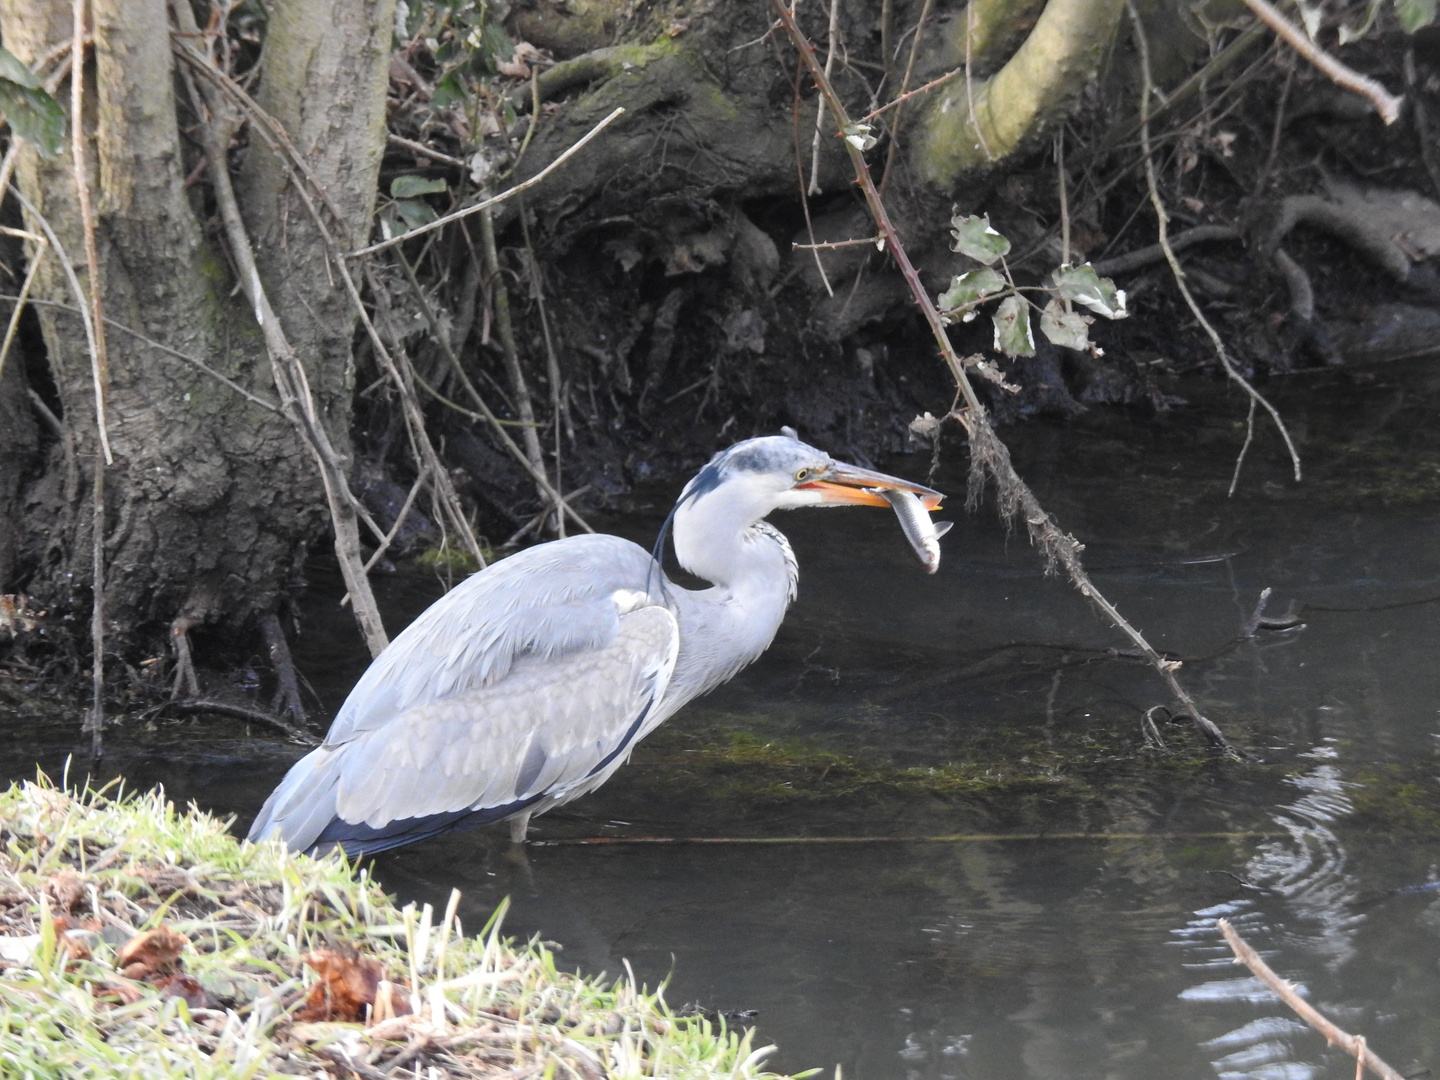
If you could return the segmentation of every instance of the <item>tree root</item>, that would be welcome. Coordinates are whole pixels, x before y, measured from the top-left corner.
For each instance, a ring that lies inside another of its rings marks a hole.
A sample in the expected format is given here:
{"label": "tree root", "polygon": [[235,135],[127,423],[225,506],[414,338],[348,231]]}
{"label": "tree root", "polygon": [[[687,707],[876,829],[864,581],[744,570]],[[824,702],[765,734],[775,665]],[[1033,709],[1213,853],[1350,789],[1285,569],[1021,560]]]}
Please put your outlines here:
{"label": "tree root", "polygon": [[1365,255],[1397,283],[1406,284],[1411,272],[1411,260],[1395,241],[1385,222],[1366,212],[1364,197],[1341,188],[1338,200],[1316,195],[1294,195],[1281,200],[1274,225],[1263,238],[1264,251],[1273,252],[1290,232],[1300,224],[1308,224],[1330,233]]}
{"label": "tree root", "polygon": [[284,633],[277,616],[271,611],[260,618],[260,628],[267,645],[277,681],[277,690],[271,702],[271,711],[279,717],[302,724],[307,718],[301,697],[296,671]]}
{"label": "tree root", "polygon": [[510,99],[516,111],[523,114],[531,109],[534,101],[547,102],[575,88],[593,84],[645,65],[651,61],[674,51],[675,46],[667,42],[646,46],[613,46],[597,49],[558,63],[537,75],[533,94],[531,84],[522,85],[511,92]]}
{"label": "tree root", "polygon": [[319,746],[321,741],[309,732],[293,725],[280,717],[254,709],[231,703],[207,699],[194,698],[165,702],[141,713],[141,719],[149,719],[166,712],[184,715],[215,714],[260,724],[279,730],[293,740],[308,746]]}
{"label": "tree root", "polygon": [[[1098,275],[1108,277],[1130,272],[1166,260],[1164,246],[1157,243],[1125,254],[1093,263],[1093,268]],[[1170,249],[1177,252],[1200,243],[1227,241],[1237,241],[1242,239],[1240,231],[1232,226],[1220,225],[1201,225],[1169,237]]]}
{"label": "tree root", "polygon": [[200,691],[187,632],[197,624],[197,620],[183,614],[176,617],[172,622],[170,630],[175,654],[176,667],[171,692],[172,699],[178,699],[183,691],[192,697],[198,697]]}

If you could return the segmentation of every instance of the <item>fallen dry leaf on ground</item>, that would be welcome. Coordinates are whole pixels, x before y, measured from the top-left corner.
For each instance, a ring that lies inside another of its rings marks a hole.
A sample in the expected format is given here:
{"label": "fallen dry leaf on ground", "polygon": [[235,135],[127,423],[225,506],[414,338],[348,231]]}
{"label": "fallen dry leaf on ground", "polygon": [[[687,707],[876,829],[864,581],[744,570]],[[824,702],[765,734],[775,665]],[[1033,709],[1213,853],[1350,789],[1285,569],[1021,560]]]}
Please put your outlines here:
{"label": "fallen dry leaf on ground", "polygon": [[[296,1022],[345,1021],[364,1021],[369,1008],[375,1007],[377,991],[384,980],[384,967],[378,960],[363,956],[351,946],[340,945],[311,951],[303,957],[304,963],[316,971],[320,978],[312,988],[303,1009],[295,1015]],[[390,993],[387,1008],[391,1015],[400,1015],[410,1010],[404,994]]]}
{"label": "fallen dry leaf on ground", "polygon": [[189,940],[164,924],[154,929],[142,933],[130,939],[121,949],[116,963],[124,976],[131,979],[153,981],[153,977],[177,974],[180,968],[179,957]]}

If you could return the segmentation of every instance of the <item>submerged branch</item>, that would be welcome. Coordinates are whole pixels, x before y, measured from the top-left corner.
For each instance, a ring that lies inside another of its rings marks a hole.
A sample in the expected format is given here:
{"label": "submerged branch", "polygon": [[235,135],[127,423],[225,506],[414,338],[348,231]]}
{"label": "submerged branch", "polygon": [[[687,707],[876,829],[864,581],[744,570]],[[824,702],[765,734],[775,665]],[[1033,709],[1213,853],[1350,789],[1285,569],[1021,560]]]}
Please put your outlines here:
{"label": "submerged branch", "polygon": [[1245,965],[1290,1008],[1325,1037],[1328,1043],[1338,1046],[1383,1080],[1407,1080],[1404,1076],[1385,1062],[1369,1049],[1363,1036],[1348,1034],[1330,1021],[1300,996],[1293,985],[1276,974],[1232,926],[1228,920],[1222,918],[1217,921],[1218,927],[1235,954],[1235,963]]}
{"label": "submerged branch", "polygon": [[146,718],[166,713],[185,715],[219,715],[274,728],[295,741],[307,746],[318,746],[322,742],[313,733],[289,723],[280,717],[260,710],[226,702],[204,699],[176,699],[156,706],[141,715]]}

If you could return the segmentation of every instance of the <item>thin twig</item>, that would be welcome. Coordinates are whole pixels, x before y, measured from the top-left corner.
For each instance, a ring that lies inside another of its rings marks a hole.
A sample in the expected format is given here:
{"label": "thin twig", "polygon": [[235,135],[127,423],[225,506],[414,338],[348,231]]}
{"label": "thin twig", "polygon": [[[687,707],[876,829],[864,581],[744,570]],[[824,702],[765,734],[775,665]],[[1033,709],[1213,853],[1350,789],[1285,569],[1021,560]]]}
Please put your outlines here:
{"label": "thin twig", "polygon": [[[149,337],[107,315],[103,320],[106,326],[119,331],[160,352],[184,361],[221,383],[253,404],[272,413],[279,412],[277,406],[251,393],[237,383],[216,371],[198,358],[173,348]],[[17,309],[27,302],[32,306],[49,308],[75,315],[81,315],[80,310],[71,305],[60,302],[31,297],[27,300],[24,295],[0,294],[0,301],[7,301],[17,304]]]}
{"label": "thin twig", "polygon": [[[364,565],[364,569],[367,574],[379,563],[400,531],[429,476],[429,466],[422,466],[421,470],[400,509],[391,528],[382,539],[379,545]],[[349,605],[350,598],[348,593],[340,600],[340,607]]]}
{"label": "thin twig", "polygon": [[[449,476],[441,466],[424,424],[423,415],[411,384],[408,361],[397,364],[370,317],[348,265],[315,199],[321,200],[334,221],[344,220],[278,120],[261,108],[240,85],[177,37],[174,44],[178,55],[225,94],[254,121],[251,130],[262,138],[285,166],[293,188],[311,218],[325,246],[330,266],[338,273],[357,316],[365,330],[384,371],[400,395],[408,432],[419,458],[431,467],[431,482],[472,556],[483,567],[484,554],[459,508],[459,500]],[[342,493],[356,513],[380,540],[384,534],[345,484]],[[372,264],[367,260],[364,264],[367,283],[380,306],[386,296],[375,279]],[[177,9],[177,17],[183,21],[187,15]]]}
{"label": "thin twig", "polygon": [[832,250],[860,246],[875,246],[883,249],[883,237],[877,237],[861,238],[838,241],[807,244],[792,242],[792,250]]}
{"label": "thin twig", "polygon": [[1404,98],[1391,95],[1385,87],[1375,80],[1354,70],[1328,54],[1266,0],[1245,0],[1246,5],[1289,46],[1339,86],[1367,98],[1387,125],[1398,120]]}
{"label": "thin twig", "polygon": [[62,489],[65,505],[73,505],[78,494],[78,467],[73,435],[48,406],[40,395],[35,392],[33,388],[26,386],[26,394],[33,407],[40,415],[57,439],[61,448],[65,469],[64,485]]}
{"label": "thin twig", "polygon": [[494,206],[539,183],[592,140],[606,127],[626,111],[623,107],[617,107],[579,140],[534,176],[498,194],[473,205],[437,219],[427,224],[381,242],[348,253],[348,257],[357,257],[377,252],[442,227],[452,222]]}
{"label": "thin twig", "polygon": [[106,414],[109,379],[108,358],[103,322],[103,277],[96,241],[96,223],[90,195],[85,143],[84,98],[85,0],[72,0],[72,39],[70,85],[72,166],[88,271],[89,303],[94,332],[91,365],[95,402],[96,437],[103,454],[94,459],[92,478],[91,551],[92,603],[91,624],[92,664],[92,705],[81,731],[90,732],[92,757],[99,759],[103,753],[104,699],[104,569],[105,469],[113,463]]}
{"label": "thin twig", "polygon": [[1324,1036],[1329,1044],[1337,1046],[1361,1062],[1383,1080],[1405,1080],[1404,1076],[1381,1059],[1369,1049],[1363,1037],[1348,1034],[1334,1024],[1301,997],[1291,983],[1279,977],[1238,933],[1227,919],[1217,920],[1218,927],[1235,954],[1235,963],[1243,964],[1273,991],[1287,1006]]}
{"label": "thin twig", "polygon": [[797,64],[792,95],[792,138],[794,146],[794,161],[798,183],[797,187],[808,238],[811,244],[812,258],[827,296],[833,298],[834,290],[828,276],[824,263],[815,247],[816,239],[807,191],[807,185],[801,153],[799,124],[801,100],[800,95],[800,68]]}
{"label": "thin twig", "polygon": [[1252,614],[1241,629],[1241,636],[1247,639],[1253,639],[1265,618],[1265,610],[1273,590],[1268,586],[1262,589]]}
{"label": "thin twig", "polygon": [[966,9],[967,28],[965,39],[964,71],[967,105],[967,114],[971,130],[973,131],[988,161],[994,161],[994,157],[985,138],[983,127],[975,113],[974,86],[972,75],[972,61],[973,39],[978,17],[978,6],[971,2]]}
{"label": "thin twig", "polygon": [[1268,180],[1278,158],[1286,117],[1286,109],[1295,74],[1294,53],[1286,53],[1287,60],[1285,77],[1276,106],[1273,120],[1270,145],[1266,160],[1253,189],[1255,196],[1263,195]]}
{"label": "thin twig", "polygon": [[911,96],[908,92],[913,75],[925,26],[933,5],[933,0],[925,0],[915,28],[905,71],[896,98],[891,104],[897,106],[897,112],[891,127],[892,135],[886,154],[886,159],[879,194],[882,199],[892,176],[900,141],[899,136],[904,104]]}
{"label": "thin twig", "polygon": [[8,148],[3,158],[0,162],[0,197],[2,197],[9,185],[18,161],[21,142],[17,137],[12,137]]}
{"label": "thin twig", "polygon": [[423,467],[398,513],[392,527],[387,533],[380,545],[365,564],[365,569],[367,573],[375,566],[384,555],[404,524],[419,493],[429,477],[429,467]]}
{"label": "thin twig", "polygon": [[518,419],[525,425],[520,434],[533,471],[543,473],[545,468],[535,420],[533,403],[520,361],[511,316],[509,292],[500,265],[492,215],[487,210],[479,217],[480,251],[488,284],[495,327],[499,338],[503,363],[515,401]]}
{"label": "thin twig", "polygon": [[[554,442],[555,476],[554,485],[557,491],[563,491],[561,434],[563,429],[573,443],[574,435],[564,397],[563,377],[550,326],[539,262],[534,251],[523,199],[519,209],[519,217],[529,265],[529,276],[533,298],[541,325],[542,337],[546,353],[547,373],[550,382],[552,423]],[[555,530],[558,537],[565,537],[565,516],[557,509],[555,516]]]}
{"label": "thin twig", "polygon": [[868,123],[892,109],[900,106],[909,101],[953,80],[964,73],[964,68],[957,68],[895,98],[861,117],[859,123]]}
{"label": "thin twig", "polygon": [[[80,283],[72,262],[49,222],[23,194],[18,187],[12,185],[8,192],[14,196],[24,212],[31,218],[43,233],[58,259],[76,303],[76,311],[81,317],[87,340],[87,344],[93,356],[96,347],[94,324],[85,291]],[[103,449],[108,455],[108,442]],[[0,189],[0,196],[4,196],[4,189]]]}
{"label": "thin twig", "polygon": [[[1302,478],[1301,460],[1287,427],[1276,409],[1244,377],[1234,365],[1220,336],[1203,313],[1185,281],[1185,276],[1168,238],[1168,214],[1160,197],[1151,150],[1149,128],[1149,100],[1154,91],[1152,79],[1147,35],[1133,0],[1127,0],[1127,8],[1134,28],[1141,65],[1142,82],[1140,108],[1141,119],[1140,132],[1145,172],[1150,200],[1157,217],[1158,241],[1170,266],[1177,287],[1193,315],[1208,337],[1228,377],[1245,391],[1251,401],[1267,411],[1284,441],[1292,462],[1294,479],[1298,483]],[[1243,449],[1236,466],[1229,493],[1233,495],[1237,485],[1243,456]]]}
{"label": "thin twig", "polygon": [[[813,134],[810,177],[806,192],[810,196],[822,194],[818,181],[820,151],[826,106],[822,95],[817,104],[815,130]],[[831,0],[829,15],[827,49],[824,72],[828,79],[831,74],[837,43],[838,29],[838,12],[839,0]]]}
{"label": "thin twig", "polygon": [[[1015,470],[1003,443],[998,439],[968,377],[965,367],[951,344],[942,319],[914,267],[876,189],[862,153],[848,140],[843,141],[870,212],[936,341],[940,353],[951,372],[966,408],[952,414],[968,431],[972,457],[972,494],[987,472],[999,488],[1002,515],[1008,520],[1024,520],[1032,540],[1050,563],[1063,566],[1073,585],[1131,640],[1170,689],[1194,725],[1211,744],[1230,753],[1235,753],[1216,725],[1201,714],[1196,703],[1174,675],[1179,663],[1163,658],[1092,584],[1078,556],[1082,546],[1072,537],[1062,532]],[[781,0],[771,0],[771,4],[815,81],[827,98],[842,128],[849,123],[844,107],[816,60],[812,47]]]}
{"label": "thin twig", "polygon": [[[1066,134],[1062,125],[1057,131],[1055,137],[1055,153],[1059,207],[1061,219],[1061,266],[1070,265],[1071,239],[1071,222],[1068,201],[1068,183],[1065,166],[1064,139]],[[1067,311],[1071,302],[1066,300]]]}
{"label": "thin twig", "polygon": [[387,133],[387,141],[393,145],[406,149],[441,163],[457,168],[468,169],[468,164],[463,160],[436,150],[423,143],[408,139],[393,133]]}
{"label": "thin twig", "polygon": [[[441,333],[436,315],[415,281],[412,287],[414,297],[431,330],[432,337],[451,364],[453,370],[475,403],[479,413],[472,413],[443,398],[411,370],[411,376],[433,396],[461,412],[490,425],[500,443],[531,477],[537,485],[554,504],[562,507],[573,522],[586,532],[594,531],[551,485],[543,470],[536,470],[523,450],[506,431],[507,422],[499,418],[490,408],[464,370],[447,337]],[[373,339],[378,354],[394,367],[387,350],[377,333]],[[401,259],[402,268],[413,277],[407,262]],[[374,290],[377,300],[383,295],[378,290]]]}
{"label": "thin twig", "polygon": [[[501,547],[507,549],[515,547],[526,535],[536,530],[552,512],[551,506],[546,506],[540,513],[533,515],[529,521],[518,529],[508,537]],[[565,499],[571,500],[589,492],[593,488],[591,484],[586,484],[566,494]]]}
{"label": "thin twig", "polygon": [[[3,378],[5,364],[18,329],[20,320],[34,280],[44,256],[48,243],[42,235],[25,234],[34,236],[35,250],[30,253],[29,264],[19,295],[14,298],[15,306],[8,324],[3,342],[0,346],[0,378]],[[0,184],[0,193],[5,189]]]}

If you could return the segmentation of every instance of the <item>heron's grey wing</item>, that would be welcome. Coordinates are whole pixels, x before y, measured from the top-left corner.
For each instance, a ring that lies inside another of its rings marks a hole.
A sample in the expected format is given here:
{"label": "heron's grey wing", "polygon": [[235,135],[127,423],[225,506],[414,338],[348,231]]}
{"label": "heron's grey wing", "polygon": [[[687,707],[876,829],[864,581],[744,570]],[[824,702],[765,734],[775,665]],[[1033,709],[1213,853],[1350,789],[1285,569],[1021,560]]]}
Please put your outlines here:
{"label": "heron's grey wing", "polygon": [[550,659],[603,646],[616,635],[618,615],[650,600],[646,594],[657,578],[652,557],[637,545],[613,536],[581,535],[524,550],[466,579],[419,616],[368,668],[342,706],[325,741],[335,746],[389,723],[418,707],[504,681],[514,664],[530,654]]}
{"label": "heron's grey wing", "polygon": [[594,778],[624,755],[667,688],[678,650],[678,627],[674,616],[664,607],[646,606],[619,616],[619,629],[607,644],[552,658],[533,652],[517,659],[503,679],[411,708],[380,728],[362,732],[341,748],[335,808],[340,819],[377,828],[396,820],[509,805],[542,795],[553,802],[563,801],[572,789],[587,790]]}

